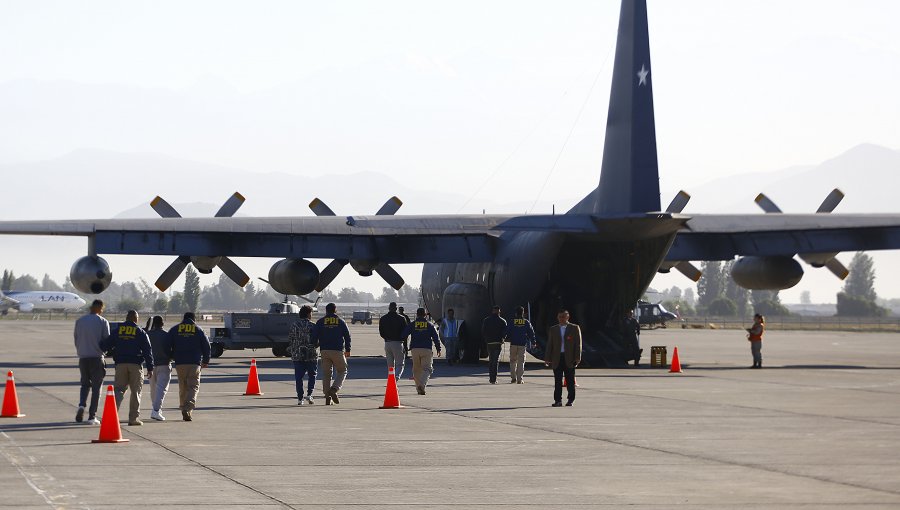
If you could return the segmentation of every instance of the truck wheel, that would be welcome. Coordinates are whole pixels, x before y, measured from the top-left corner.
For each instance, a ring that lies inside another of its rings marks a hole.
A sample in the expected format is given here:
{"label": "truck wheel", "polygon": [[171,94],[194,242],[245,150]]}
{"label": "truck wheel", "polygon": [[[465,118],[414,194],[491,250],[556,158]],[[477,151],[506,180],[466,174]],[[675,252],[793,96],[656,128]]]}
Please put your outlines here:
{"label": "truck wheel", "polygon": [[366,323],[367,325],[371,325],[372,323],[372,321],[371,320],[367,320]]}
{"label": "truck wheel", "polygon": [[224,345],[220,343],[212,343],[211,345],[210,354],[212,358],[219,358],[224,352]]}

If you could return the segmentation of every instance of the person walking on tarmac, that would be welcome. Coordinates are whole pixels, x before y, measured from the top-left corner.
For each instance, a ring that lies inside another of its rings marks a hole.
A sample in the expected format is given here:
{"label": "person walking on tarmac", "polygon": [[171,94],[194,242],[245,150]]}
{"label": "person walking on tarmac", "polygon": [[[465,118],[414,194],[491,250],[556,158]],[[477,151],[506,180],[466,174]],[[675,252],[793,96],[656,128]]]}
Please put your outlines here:
{"label": "person walking on tarmac", "polygon": [[639,362],[643,351],[640,347],[639,339],[640,337],[640,326],[639,322],[634,316],[634,310],[627,310],[622,324],[625,340],[628,347],[631,351],[635,367],[639,367]]}
{"label": "person walking on tarmac", "polygon": [[504,335],[509,342],[509,360],[511,383],[523,384],[523,379],[526,349],[535,339],[535,333],[531,323],[528,319],[524,318],[524,306],[517,307],[515,317],[508,324]]}
{"label": "person walking on tarmac", "polygon": [[558,314],[558,324],[550,327],[544,361],[547,366],[552,368],[554,373],[554,400],[553,407],[562,407],[562,380],[565,376],[568,393],[568,398],[566,406],[572,406],[575,399],[576,388],[575,381],[575,369],[581,361],[582,345],[581,331],[578,325],[569,322],[570,313],[566,310],[561,310]]}
{"label": "person walking on tarmac", "polygon": [[503,339],[506,332],[507,322],[500,315],[500,307],[497,305],[493,305],[491,314],[484,319],[482,323],[482,336],[487,346],[489,358],[489,380],[490,384],[496,384],[499,365],[499,360],[502,349]]}
{"label": "person walking on tarmac", "polygon": [[[340,404],[338,394],[348,374],[348,364],[346,359],[350,357],[351,349],[351,338],[347,325],[336,313],[336,305],[329,302],[326,306],[326,315],[317,321],[314,331],[314,341],[317,341],[320,347],[322,362],[323,391],[325,396],[325,405]],[[334,371],[334,382],[332,382],[332,371]]]}
{"label": "person walking on tarmac", "polygon": [[167,350],[168,334],[163,328],[164,324],[163,318],[157,315],[152,317],[148,332],[154,360],[154,367],[150,379],[151,398],[152,410],[149,418],[159,421],[166,421],[161,412],[163,402],[169,388],[171,379],[171,358]]}
{"label": "person walking on tarmac", "polygon": [[380,317],[379,322],[379,333],[384,341],[385,358],[389,367],[393,366],[396,381],[401,379],[405,366],[405,354],[408,349],[403,332],[408,323],[405,318],[397,313],[397,304],[391,301],[388,313]]}
{"label": "person walking on tarmac", "polygon": [[448,308],[445,316],[440,321],[440,327],[439,332],[446,351],[446,359],[448,365],[453,365],[459,362],[459,346],[463,331],[464,323],[462,319],[455,318],[455,312],[453,308]]}
{"label": "person walking on tarmac", "polygon": [[438,334],[433,324],[427,320],[425,308],[417,308],[416,320],[407,325],[403,332],[404,339],[411,335],[410,350],[412,354],[413,366],[413,373],[418,394],[425,395],[425,389],[433,372],[432,342],[439,358],[441,354],[441,348]]}
{"label": "person walking on tarmac", "polygon": [[195,313],[186,311],[183,316],[182,322],[170,329],[168,335],[168,351],[174,362],[179,384],[179,400],[183,421],[193,421],[192,413],[196,406],[196,401],[199,389],[201,369],[208,367],[210,356],[210,343],[206,334],[195,322]]}
{"label": "person walking on tarmac", "polygon": [[[317,373],[319,350],[312,333],[314,325],[311,321],[312,307],[303,304],[299,311],[299,320],[293,323],[288,334],[289,342],[288,351],[291,356],[294,367],[295,381],[295,387],[299,406],[308,405],[314,404],[313,395]],[[307,390],[304,397],[302,377],[307,374]]]}
{"label": "person walking on tarmac", "polygon": [[79,405],[76,414],[76,422],[83,422],[89,392],[91,397],[87,423],[93,425],[100,425],[100,420],[96,418],[100,392],[106,373],[105,366],[104,353],[99,344],[110,336],[110,327],[108,321],[100,315],[103,311],[104,305],[102,300],[97,299],[92,302],[89,313],[83,316],[76,321],[74,329],[74,342],[79,360],[78,364],[80,375],[80,385]]}
{"label": "person walking on tarmac", "polygon": [[115,377],[114,381],[116,405],[118,410],[123,399],[126,388],[131,391],[128,424],[132,426],[140,426],[144,424],[139,418],[141,397],[144,375],[141,365],[142,361],[149,375],[153,373],[154,363],[151,345],[147,333],[137,325],[138,313],[134,310],[129,310],[126,314],[125,321],[112,330],[110,336],[100,344],[102,349],[111,353],[115,362]]}
{"label": "person walking on tarmac", "polygon": [[761,354],[762,338],[765,331],[765,320],[763,316],[758,313],[754,315],[754,323],[751,327],[747,329],[748,333],[748,340],[750,341],[753,364],[750,368],[758,369],[762,367],[762,358]]}

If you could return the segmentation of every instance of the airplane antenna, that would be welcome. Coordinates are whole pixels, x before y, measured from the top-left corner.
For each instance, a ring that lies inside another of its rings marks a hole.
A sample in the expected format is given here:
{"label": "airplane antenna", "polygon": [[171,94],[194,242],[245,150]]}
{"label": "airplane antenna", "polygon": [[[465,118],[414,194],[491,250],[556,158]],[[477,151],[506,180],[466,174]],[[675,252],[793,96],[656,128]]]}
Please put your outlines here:
{"label": "airplane antenna", "polygon": [[533,210],[539,200],[556,168],[561,157],[566,148],[569,141],[582,116],[584,110],[590,98],[602,72],[606,65],[612,52],[612,48],[610,48],[603,63],[597,72],[589,90],[567,135],[546,177],[532,206],[529,210]]}

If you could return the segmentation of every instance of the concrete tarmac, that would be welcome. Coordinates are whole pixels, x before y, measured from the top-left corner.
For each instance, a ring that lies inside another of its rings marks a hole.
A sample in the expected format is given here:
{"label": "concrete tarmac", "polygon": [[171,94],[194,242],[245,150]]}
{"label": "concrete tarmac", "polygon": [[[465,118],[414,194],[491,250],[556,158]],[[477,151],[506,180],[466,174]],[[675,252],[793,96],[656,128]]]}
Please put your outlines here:
{"label": "concrete tarmac", "polygon": [[[641,335],[645,354],[654,345],[678,346],[685,373],[672,375],[661,369],[579,370],[575,407],[552,408],[552,373],[537,363],[529,364],[523,385],[509,385],[505,363],[497,385],[487,384],[487,364],[448,367],[440,358],[426,396],[418,396],[406,373],[399,386],[403,409],[380,411],[387,372],[376,326],[352,326],[353,354],[340,405],[326,407],[319,393],[313,407],[297,407],[291,362],[265,351],[229,351],[203,372],[195,422],[181,422],[174,378],[164,409],[168,422],[149,420],[149,388],[145,383],[140,427],[121,426],[129,444],[92,444],[100,428],[74,423],[79,378],[69,322],[0,321],[0,371],[14,370],[23,418],[0,420],[0,508],[121,508],[129,505],[162,508],[483,508],[487,506],[525,508],[900,508],[900,338],[894,333],[768,332],[763,349],[765,369],[752,371],[748,341],[740,331],[656,330]],[[250,357],[257,356],[263,396],[244,396]],[[127,416],[127,397],[118,416]],[[111,366],[105,384],[113,382]]]}

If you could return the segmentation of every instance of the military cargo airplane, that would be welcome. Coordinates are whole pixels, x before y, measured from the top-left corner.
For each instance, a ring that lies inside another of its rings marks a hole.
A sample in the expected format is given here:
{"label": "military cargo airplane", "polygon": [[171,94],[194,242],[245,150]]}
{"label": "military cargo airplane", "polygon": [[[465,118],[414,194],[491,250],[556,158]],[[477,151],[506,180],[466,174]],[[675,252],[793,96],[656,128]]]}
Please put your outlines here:
{"label": "military cargo airplane", "polygon": [[[566,307],[585,332],[584,362],[596,366],[623,366],[627,356],[616,340],[616,325],[626,309],[633,308],[657,272],[676,269],[696,280],[701,275],[690,261],[737,259],[732,277],[741,285],[751,288],[784,289],[796,284],[804,272],[795,255],[815,267],[841,268],[834,255],[842,251],[900,249],[900,215],[828,214],[840,199],[831,195],[816,214],[779,214],[764,197],[757,200],[771,215],[682,215],[690,195],[679,193],[665,210],[661,208],[646,0],[622,0],[599,186],[563,215],[394,215],[402,203],[393,197],[374,216],[338,216],[317,198],[310,205],[317,217],[231,217],[245,199],[236,192],[212,219],[183,218],[159,196],[151,203],[162,219],[0,221],[0,234],[84,236],[88,239],[88,254],[76,261],[69,272],[74,285],[83,292],[101,293],[112,281],[109,265],[99,254],[165,255],[177,257],[157,281],[158,288],[167,288],[190,262],[204,274],[217,267],[243,286],[250,278],[227,257],[278,257],[267,278],[279,293],[301,295],[327,286],[347,264],[363,276],[376,272],[396,289],[404,282],[389,263],[423,263],[422,292],[426,306],[435,312],[454,307],[457,317],[477,325],[495,303],[510,312],[517,305],[527,305],[538,333],[546,333],[560,307]],[[334,259],[321,273],[309,259]],[[480,327],[469,327],[471,335],[477,342]],[[542,339],[534,353],[540,357]]]}
{"label": "military cargo airplane", "polygon": [[5,293],[0,291],[0,314],[7,315],[10,309],[14,309],[22,313],[26,313],[34,311],[61,310],[76,310],[81,308],[86,304],[85,300],[76,294],[68,292],[44,291],[9,291]]}

